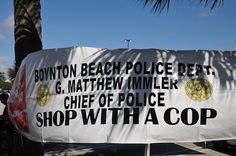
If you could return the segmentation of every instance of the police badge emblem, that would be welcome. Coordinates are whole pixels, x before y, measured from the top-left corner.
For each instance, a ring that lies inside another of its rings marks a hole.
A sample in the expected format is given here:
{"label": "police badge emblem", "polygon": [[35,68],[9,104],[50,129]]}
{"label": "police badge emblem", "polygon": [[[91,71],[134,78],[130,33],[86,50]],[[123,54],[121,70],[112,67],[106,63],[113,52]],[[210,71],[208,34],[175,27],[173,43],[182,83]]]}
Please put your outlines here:
{"label": "police badge emblem", "polygon": [[208,100],[211,96],[213,91],[213,88],[211,84],[207,79],[199,78],[194,78],[196,79],[192,79],[187,82],[185,86],[185,90],[188,97],[193,100],[196,101],[200,102]]}
{"label": "police badge emblem", "polygon": [[47,85],[43,84],[44,85],[40,85],[37,90],[37,95],[36,99],[37,97],[37,102],[40,106],[44,106],[48,104],[51,97],[51,95],[49,87]]}

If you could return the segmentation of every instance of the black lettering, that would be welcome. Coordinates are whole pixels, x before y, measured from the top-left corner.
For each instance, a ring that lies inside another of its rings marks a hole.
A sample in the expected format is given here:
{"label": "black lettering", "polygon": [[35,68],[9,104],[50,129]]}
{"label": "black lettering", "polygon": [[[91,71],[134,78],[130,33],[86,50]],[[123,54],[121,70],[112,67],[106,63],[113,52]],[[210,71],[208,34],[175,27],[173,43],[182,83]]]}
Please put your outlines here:
{"label": "black lettering", "polygon": [[65,109],[69,109],[69,104],[66,102],[70,100],[70,99],[67,95],[64,99],[64,107]]}
{"label": "black lettering", "polygon": [[106,124],[106,123],[107,115],[106,117],[107,110],[108,109],[104,108],[102,109],[101,110],[101,124]]}
{"label": "black lettering", "polygon": [[37,113],[36,116],[37,123],[35,124],[39,127],[42,127],[43,124],[42,113]]}
{"label": "black lettering", "polygon": [[117,124],[118,122],[118,111],[122,110],[122,108],[109,108],[107,109],[112,111],[112,124]]}
{"label": "black lettering", "polygon": [[81,66],[81,76],[86,76],[88,72],[87,70],[88,66],[86,63],[82,63]]}
{"label": "black lettering", "polygon": [[72,93],[76,91],[75,88],[75,80],[69,80],[68,83],[68,93]]}
{"label": "black lettering", "polygon": [[35,82],[38,82],[39,78],[38,74],[38,70],[35,70],[34,74],[35,72]]}
{"label": "black lettering", "polygon": [[56,78],[56,72],[55,68],[52,68],[51,66],[50,71],[50,80],[55,80]]}
{"label": "black lettering", "polygon": [[125,100],[125,94],[123,93],[119,93],[118,100],[118,106],[120,107],[121,106],[121,102],[124,102]]}
{"label": "black lettering", "polygon": [[134,93],[128,93],[126,97],[126,102],[127,106],[133,106],[135,98],[133,94]]}
{"label": "black lettering", "polygon": [[186,72],[186,68],[185,64],[181,63],[178,63],[178,75],[180,76],[184,76],[185,72]]}
{"label": "black lettering", "polygon": [[49,68],[44,68],[44,72],[46,76],[45,77],[46,82],[48,78],[48,76]]}
{"label": "black lettering", "polygon": [[111,66],[112,66],[111,62],[106,62],[104,66],[104,74],[108,75],[111,74]]}
{"label": "black lettering", "polygon": [[[82,83],[81,84],[81,79],[78,79],[76,87],[75,91],[76,89],[76,92],[81,91],[83,90]],[[87,88],[86,85],[87,82],[85,81],[89,79],[83,79],[83,82],[85,82],[84,85],[84,90],[85,92]]]}
{"label": "black lettering", "polygon": [[[132,124],[139,124],[139,108],[134,108],[132,109],[128,108],[124,108],[124,124],[129,124],[130,118],[133,117],[133,120]],[[133,113],[130,112],[133,111]]]}
{"label": "black lettering", "polygon": [[[81,112],[82,116],[83,124],[87,125],[89,120],[91,121],[89,122],[93,125],[96,123],[98,115],[100,111],[100,109],[97,110],[96,115],[95,114],[94,109],[90,109],[88,110],[82,109]],[[87,111],[88,113],[89,114],[86,113]]]}
{"label": "black lettering", "polygon": [[74,66],[72,65],[70,65],[70,78],[75,77],[76,77],[77,73],[77,64],[74,64]]}
{"label": "black lettering", "polygon": [[[148,62],[144,62],[144,64],[143,71],[144,69],[143,73],[144,75],[148,75],[151,74],[151,71],[148,70],[149,65],[148,67]],[[152,65],[150,70],[153,70],[153,66]],[[152,64],[151,65],[154,63],[152,62],[151,61]]]}
{"label": "black lettering", "polygon": [[135,89],[141,89],[142,87],[142,77],[132,77],[132,81],[133,79],[132,84],[132,88]]}
{"label": "black lettering", "polygon": [[131,62],[127,62],[126,65],[126,74],[128,74],[130,69],[134,68],[133,67],[133,63]]}
{"label": "black lettering", "polygon": [[171,79],[170,84],[170,88],[173,89],[178,89],[177,83],[178,85],[178,80],[175,80]]}
{"label": "black lettering", "polygon": [[174,109],[177,115],[178,113],[179,115],[179,110],[175,108],[169,108],[165,111],[164,115],[164,119],[166,123],[170,125],[174,125],[178,124],[180,119],[179,118],[178,116],[176,120],[175,122],[171,121],[171,116],[172,118],[171,113]]}
{"label": "black lettering", "polygon": [[148,97],[148,102],[150,106],[155,106],[156,105],[156,101],[151,99],[153,98],[151,97],[156,97],[156,94],[152,92],[151,92]]}
{"label": "black lettering", "polygon": [[152,87],[152,83],[153,81],[152,77],[143,77],[143,89],[151,89]]}
{"label": "black lettering", "polygon": [[101,107],[105,107],[106,103],[106,95],[105,94],[101,94],[99,97],[99,106]]}
{"label": "black lettering", "polygon": [[204,66],[205,70],[206,68],[207,75],[210,75],[210,72],[211,66]]}
{"label": "black lettering", "polygon": [[142,70],[142,63],[140,62],[136,62],[134,65],[134,73],[137,74],[141,74]]}
{"label": "black lettering", "polygon": [[59,111],[56,111],[53,116],[53,121],[54,125],[59,126],[61,126],[63,124],[64,120],[64,116],[63,112]]}
{"label": "black lettering", "polygon": [[[200,124],[202,125],[206,125],[207,121],[207,119],[211,119],[216,117],[217,115],[217,111],[211,108],[204,108],[202,109],[201,110],[201,119]],[[209,113],[210,114],[207,113],[208,111]]]}
{"label": "black lettering", "polygon": [[112,77],[108,77],[107,79],[106,77],[106,84],[105,82],[106,90],[111,90],[112,88],[112,86],[111,86],[113,78]]}
{"label": "black lettering", "polygon": [[[49,113],[45,112],[43,113],[44,119],[44,127],[48,126],[52,126],[52,112],[47,112]],[[48,124],[47,125],[47,123],[48,123]]]}
{"label": "black lettering", "polygon": [[145,123],[143,124],[147,124],[147,122],[152,122],[154,124],[158,124],[158,121],[156,113],[154,108],[150,108],[147,114],[147,116],[145,120]]}
{"label": "black lettering", "polygon": [[58,79],[60,79],[61,75],[62,66],[57,66],[56,69],[57,67]]}
{"label": "black lettering", "polygon": [[164,69],[164,64],[162,62],[158,62],[156,65],[156,73],[160,75],[164,73],[163,67]]}
{"label": "black lettering", "polygon": [[93,72],[95,69],[95,63],[93,62],[91,63],[89,63],[89,70],[88,75],[90,76],[94,76],[96,74]]}
{"label": "black lettering", "polygon": [[169,89],[169,78],[167,77],[162,77],[162,89]]}
{"label": "black lettering", "polygon": [[168,61],[165,66],[165,74],[168,75],[172,75],[172,63],[168,63]]}
{"label": "black lettering", "polygon": [[65,113],[66,115],[65,124],[67,127],[70,123],[70,120],[75,119],[77,115],[76,111],[74,110],[66,110]]}
{"label": "black lettering", "polygon": [[187,76],[191,77],[195,75],[193,73],[194,69],[194,64],[187,64]]}
{"label": "black lettering", "polygon": [[199,74],[203,72],[203,68],[202,65],[196,64],[196,75],[198,75],[196,76],[201,75]]}
{"label": "black lettering", "polygon": [[158,106],[165,106],[164,100],[165,96],[165,93],[163,92],[159,92],[158,95]]}
{"label": "black lettering", "polygon": [[[83,96],[81,97],[81,96],[78,96],[78,97],[77,96],[71,96],[71,98],[70,98],[70,107],[72,109],[72,108],[76,108],[80,106],[80,103],[82,103],[82,102],[80,102]],[[77,102],[79,103],[77,107]],[[79,102],[78,101],[79,101]]]}
{"label": "black lettering", "polygon": [[62,90],[61,89],[61,83],[62,82],[58,81],[56,83],[56,94],[60,94]]}
{"label": "black lettering", "polygon": [[63,68],[62,72],[63,78],[67,78],[69,74],[69,69],[68,65],[64,65]]}
{"label": "black lettering", "polygon": [[123,81],[123,77],[116,77],[118,78],[114,78],[113,85],[114,89],[121,89]]}
{"label": "black lettering", "polygon": [[40,69],[39,72],[39,80],[42,81],[43,81],[44,78],[44,74],[43,69]]}
{"label": "black lettering", "polygon": [[120,74],[121,64],[121,62],[116,63],[115,61],[113,64],[113,74]]}
{"label": "black lettering", "polygon": [[[99,75],[99,72],[102,76],[103,74],[103,69],[102,68],[103,66],[101,62],[99,62],[97,66],[97,69],[95,74],[98,75]],[[96,67],[92,68],[92,70],[96,69],[94,68]],[[95,66],[95,63],[94,64]]]}
{"label": "black lettering", "polygon": [[[195,109],[191,108],[187,108],[183,110],[181,114],[181,119],[184,124],[189,125],[193,125],[197,123],[199,119],[199,115],[197,111]],[[189,112],[193,112],[192,113],[191,117],[192,115],[192,121],[189,122],[188,117]]]}

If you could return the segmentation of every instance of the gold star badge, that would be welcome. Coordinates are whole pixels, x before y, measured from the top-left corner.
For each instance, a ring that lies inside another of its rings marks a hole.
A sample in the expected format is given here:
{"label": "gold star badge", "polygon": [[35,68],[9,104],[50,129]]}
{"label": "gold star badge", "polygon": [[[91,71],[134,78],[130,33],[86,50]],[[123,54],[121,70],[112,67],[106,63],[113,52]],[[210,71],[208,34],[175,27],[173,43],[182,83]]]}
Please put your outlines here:
{"label": "gold star badge", "polygon": [[37,102],[40,106],[44,106],[48,104],[51,97],[51,94],[48,86],[46,85],[40,85],[38,89],[37,90],[37,95],[36,99],[37,97]]}
{"label": "gold star badge", "polygon": [[207,100],[211,97],[213,89],[213,88],[209,81],[205,79],[201,78],[195,78],[197,79],[192,79],[187,82],[185,86],[185,90],[188,97],[193,100],[196,101],[201,102]]}

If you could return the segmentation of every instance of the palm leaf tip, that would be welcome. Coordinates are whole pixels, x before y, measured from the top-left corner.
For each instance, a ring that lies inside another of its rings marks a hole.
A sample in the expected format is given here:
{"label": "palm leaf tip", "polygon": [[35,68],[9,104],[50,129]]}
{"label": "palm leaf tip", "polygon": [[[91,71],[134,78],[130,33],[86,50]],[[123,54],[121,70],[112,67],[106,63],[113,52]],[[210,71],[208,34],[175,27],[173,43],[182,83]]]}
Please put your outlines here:
{"label": "palm leaf tip", "polygon": [[144,6],[150,5],[153,11],[156,12],[158,11],[161,12],[166,8],[168,10],[169,8],[170,0],[144,0]]}
{"label": "palm leaf tip", "polygon": [[[144,6],[150,5],[153,11],[155,12],[159,11],[157,12],[161,12],[166,8],[168,12],[170,4],[171,1],[169,0],[139,0],[137,1],[142,1],[144,4]],[[217,7],[223,6],[224,2],[224,0],[198,0],[200,5],[201,4],[202,4],[206,7],[208,7],[210,5],[211,10],[212,10]]]}
{"label": "palm leaf tip", "polygon": [[204,4],[205,7],[208,7],[210,5],[211,6],[211,10],[212,10],[217,7],[223,6],[224,2],[224,0],[200,0],[200,4]]}

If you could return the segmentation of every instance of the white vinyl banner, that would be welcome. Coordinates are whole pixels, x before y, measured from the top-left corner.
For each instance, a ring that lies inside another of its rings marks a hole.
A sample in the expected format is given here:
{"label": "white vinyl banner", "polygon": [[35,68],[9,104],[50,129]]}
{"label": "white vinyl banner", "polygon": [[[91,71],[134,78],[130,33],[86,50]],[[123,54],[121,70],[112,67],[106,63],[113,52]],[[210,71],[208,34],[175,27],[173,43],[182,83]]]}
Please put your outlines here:
{"label": "white vinyl banner", "polygon": [[8,103],[9,114],[14,124],[20,132],[33,141],[47,142],[88,143],[149,143],[172,142],[193,142],[226,139],[236,139],[236,52],[226,51],[173,51],[153,49],[117,49],[113,50],[97,48],[81,47],[45,50],[28,55],[22,63],[14,83]]}

